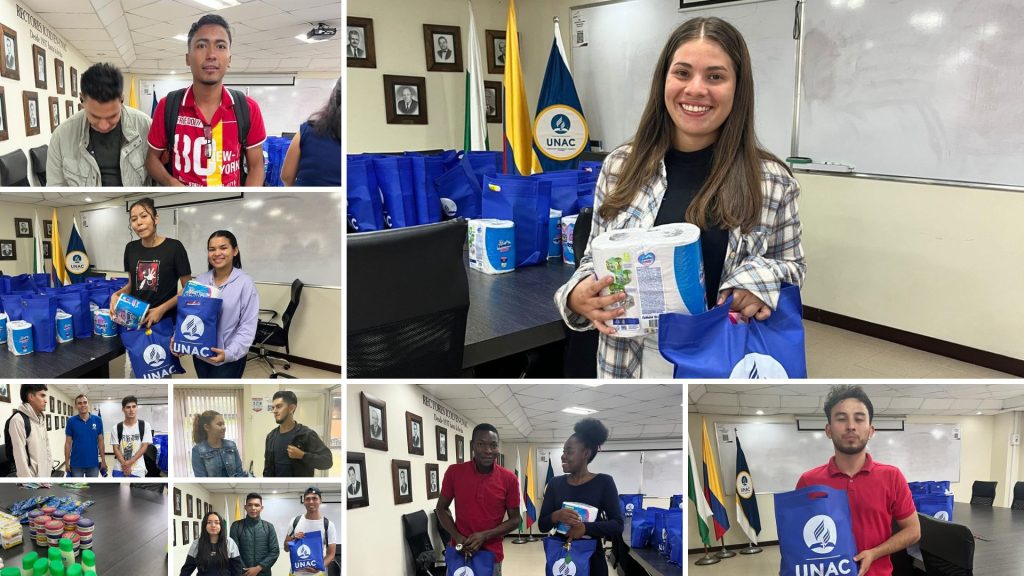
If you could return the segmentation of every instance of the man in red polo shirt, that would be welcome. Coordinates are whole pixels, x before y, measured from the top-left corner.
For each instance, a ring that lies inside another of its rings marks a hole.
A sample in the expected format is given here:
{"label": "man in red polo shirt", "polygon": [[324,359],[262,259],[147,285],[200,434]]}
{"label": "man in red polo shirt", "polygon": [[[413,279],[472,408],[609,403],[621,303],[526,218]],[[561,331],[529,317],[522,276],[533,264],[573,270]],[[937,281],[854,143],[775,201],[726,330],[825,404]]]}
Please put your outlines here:
{"label": "man in red polo shirt", "polygon": [[[472,460],[449,466],[445,472],[436,511],[439,522],[452,536],[456,548],[471,554],[481,549],[494,552],[496,562],[494,576],[501,576],[501,563],[503,559],[502,538],[517,528],[521,522],[519,484],[515,474],[495,463],[499,452],[499,437],[495,426],[484,423],[475,427],[471,437]],[[449,507],[454,499],[456,519],[452,517]]]}
{"label": "man in red polo shirt", "polygon": [[[185,90],[174,126],[174,134],[168,135],[164,120],[168,98],[161,99],[156,108],[148,137],[149,149],[146,159],[146,169],[155,181],[165,186],[262,186],[264,181],[263,142],[266,138],[266,131],[258,103],[244,95],[248,107],[249,125],[242,149],[235,103],[230,92],[223,86],[223,79],[230,65],[231,34],[227,22],[219,15],[205,15],[192,25],[188,35],[186,63],[191,69],[194,83]],[[162,158],[169,147],[170,174]],[[242,162],[244,154],[248,173],[242,182]]]}
{"label": "man in red polo shirt", "polygon": [[[832,387],[825,403],[824,410],[828,420],[824,431],[834,444],[835,454],[827,464],[806,472],[799,478],[797,489],[812,485],[824,485],[847,491],[855,539],[859,553],[854,558],[859,564],[858,576],[891,576],[893,569],[889,555],[916,543],[920,537],[920,526],[910,490],[904,475],[894,466],[875,462],[866,451],[867,442],[874,435],[872,402],[860,386],[841,385]],[[892,525],[894,520],[900,529],[893,534]]]}

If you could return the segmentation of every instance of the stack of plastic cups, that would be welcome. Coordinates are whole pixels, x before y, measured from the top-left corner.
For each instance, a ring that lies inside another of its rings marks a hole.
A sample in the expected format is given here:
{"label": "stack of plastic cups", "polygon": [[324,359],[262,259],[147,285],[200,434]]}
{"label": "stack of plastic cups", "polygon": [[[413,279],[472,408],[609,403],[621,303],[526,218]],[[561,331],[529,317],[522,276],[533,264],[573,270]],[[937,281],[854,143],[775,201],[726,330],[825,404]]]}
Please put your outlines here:
{"label": "stack of plastic cups", "polygon": [[79,514],[70,513],[65,515],[63,519],[65,527],[65,532],[76,532],[77,528],[77,523],[81,518]]}
{"label": "stack of plastic cups", "polygon": [[27,515],[30,540],[35,540],[37,535],[35,520],[44,514],[41,510],[32,510]]}
{"label": "stack of plastic cups", "polygon": [[48,545],[55,548],[59,546],[59,541],[63,531],[64,526],[63,521],[51,519],[46,525],[46,533]]}
{"label": "stack of plastic cups", "polygon": [[35,518],[33,522],[35,526],[35,539],[36,545],[44,547],[48,545],[46,530],[46,524],[50,522],[52,518],[45,514]]}
{"label": "stack of plastic cups", "polygon": [[91,550],[92,546],[92,540],[94,528],[94,521],[88,518],[81,517],[77,523],[77,533],[80,538],[80,550]]}

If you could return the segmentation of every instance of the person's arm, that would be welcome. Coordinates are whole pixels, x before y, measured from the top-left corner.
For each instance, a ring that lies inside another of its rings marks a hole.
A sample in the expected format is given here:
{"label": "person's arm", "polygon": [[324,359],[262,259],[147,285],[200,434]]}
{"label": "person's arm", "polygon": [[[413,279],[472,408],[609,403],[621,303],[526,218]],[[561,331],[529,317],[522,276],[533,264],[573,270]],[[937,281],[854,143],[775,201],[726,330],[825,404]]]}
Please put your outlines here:
{"label": "person's arm", "polygon": [[263,156],[263,150],[261,145],[252,145],[245,151],[248,169],[245,181],[243,184],[246,187],[260,187],[264,185],[265,177],[265,170]]}
{"label": "person's arm", "polygon": [[169,187],[184,187],[185,185],[172,176],[161,162],[161,156],[164,150],[153,148],[151,144],[146,156],[145,167],[147,172],[152,179],[159,184]]}
{"label": "person's arm", "polygon": [[26,448],[26,437],[24,425],[24,419],[19,416],[12,419],[9,428],[9,435],[8,442],[12,444],[12,448],[16,469],[16,473],[18,477],[30,477],[34,475],[31,470],[29,464],[29,457]]}
{"label": "person's arm", "polygon": [[551,531],[557,524],[551,517],[552,513],[559,507],[556,497],[555,490],[553,482],[549,482],[546,489],[543,497],[541,509],[537,521],[540,532],[547,533]]}
{"label": "person's arm", "polygon": [[287,186],[293,186],[296,178],[300,157],[300,145],[301,127],[300,130],[294,135],[282,164],[280,176],[282,182]]}
{"label": "person's arm", "polygon": [[234,455],[235,463],[236,467],[239,471],[236,477],[249,477],[245,470],[236,444]]}
{"label": "person's arm", "polygon": [[266,530],[266,540],[267,554],[259,561],[259,565],[266,570],[271,570],[275,564],[281,552],[279,544],[276,538],[276,531],[271,524],[271,529]]}
{"label": "person's arm", "polygon": [[100,424],[97,437],[98,449],[98,453],[101,470],[105,470],[108,468],[106,460],[105,448],[104,441],[104,436],[102,428],[102,424]]}
{"label": "person's arm", "polygon": [[240,557],[237,553],[229,559],[229,571],[232,576],[244,576],[245,568]]}
{"label": "person's arm", "polygon": [[[464,544],[466,537],[458,529],[449,508],[453,498],[445,495],[444,487],[447,483],[447,473],[442,486],[442,492],[435,507],[436,514],[438,523],[449,533],[456,544]],[[450,542],[444,542],[445,546],[449,546]]]}
{"label": "person's arm", "polygon": [[263,477],[275,477],[275,466],[274,455],[272,449],[272,437],[274,433],[272,430],[267,436],[265,442],[265,460],[263,473]]}
{"label": "person's arm", "polygon": [[126,461],[121,450],[119,443],[117,442],[116,431],[111,431],[111,442],[115,458],[118,463],[122,469],[127,465]]}
{"label": "person's arm", "polygon": [[71,471],[70,457],[71,453],[72,443],[72,439],[70,435],[70,429],[66,429],[67,431],[66,439],[64,448],[65,468],[66,472],[70,475]]}
{"label": "person's arm", "polygon": [[590,537],[611,539],[623,533],[624,526],[617,489],[612,478],[607,476],[607,481],[601,495],[599,510],[603,509],[607,518],[603,520],[598,519],[592,522],[584,522],[585,534]]}
{"label": "person's arm", "polygon": [[305,452],[301,460],[306,464],[311,466],[315,469],[322,470],[330,469],[333,465],[333,456],[331,451],[314,431],[310,429],[307,435],[309,451]]}
{"label": "person's arm", "polygon": [[876,560],[902,550],[919,541],[920,537],[920,525],[916,510],[906,517],[896,521],[899,530],[879,546],[859,552],[854,559],[860,566],[857,576],[862,576],[867,573],[872,563]]}
{"label": "person's arm", "polygon": [[324,559],[325,569],[334,559],[336,548],[336,544],[327,544],[327,553]]}
{"label": "person's arm", "polygon": [[191,458],[193,474],[194,477],[209,477],[205,469],[205,465],[202,459],[199,455],[194,445],[191,451]]}
{"label": "person's arm", "polygon": [[244,152],[246,156],[248,173],[242,185],[248,187],[259,187],[264,185],[265,179],[265,169],[262,145],[267,137],[266,129],[259,105],[252,98],[246,97],[250,112],[250,121],[246,144],[247,148]]}
{"label": "person's arm", "polygon": [[185,563],[181,569],[179,576],[191,576],[196,570],[198,566],[193,550],[190,548],[189,552],[186,557]]}
{"label": "person's arm", "polygon": [[245,357],[248,353],[250,347],[254,342],[258,323],[259,303],[259,296],[254,284],[246,278],[245,287],[241,295],[242,301],[240,311],[240,320],[237,328],[224,344],[225,363],[235,361]]}

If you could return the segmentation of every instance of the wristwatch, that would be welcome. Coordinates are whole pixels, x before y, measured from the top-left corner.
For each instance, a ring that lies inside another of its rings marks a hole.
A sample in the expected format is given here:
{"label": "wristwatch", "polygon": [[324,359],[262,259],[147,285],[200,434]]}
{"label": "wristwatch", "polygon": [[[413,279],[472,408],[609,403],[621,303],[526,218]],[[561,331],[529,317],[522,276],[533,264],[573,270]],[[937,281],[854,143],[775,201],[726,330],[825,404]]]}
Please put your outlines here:
{"label": "wristwatch", "polygon": [[455,545],[455,549],[457,552],[461,552],[463,548],[463,544],[458,543]]}

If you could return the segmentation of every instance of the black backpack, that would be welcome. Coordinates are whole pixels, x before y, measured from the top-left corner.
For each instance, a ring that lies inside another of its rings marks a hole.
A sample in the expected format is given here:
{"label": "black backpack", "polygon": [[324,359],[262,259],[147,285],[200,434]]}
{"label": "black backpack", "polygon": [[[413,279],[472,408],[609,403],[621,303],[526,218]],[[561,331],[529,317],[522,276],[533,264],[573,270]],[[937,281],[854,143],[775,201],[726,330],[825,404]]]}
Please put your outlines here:
{"label": "black backpack", "polygon": [[31,458],[29,448],[28,439],[31,433],[32,429],[30,418],[26,414],[16,408],[5,423],[3,433],[7,442],[4,446],[6,461],[5,465],[7,469],[0,469],[0,473],[4,476],[16,476],[17,472],[13,446],[10,441],[10,427],[11,421],[16,415],[20,414],[23,420],[26,439],[25,444],[26,456],[31,467]]}
{"label": "black backpack", "polygon": [[[116,424],[117,436],[118,444],[120,444],[123,436],[124,423],[123,421]],[[138,420],[139,425],[140,437],[140,445],[145,436],[145,421],[141,420]]]}
{"label": "black backpack", "polygon": [[[244,185],[248,170],[246,154],[248,137],[250,125],[250,112],[247,97],[243,92],[229,88],[228,91],[234,104],[234,110],[236,118],[241,157],[240,162],[241,169],[240,182]],[[165,166],[169,174],[174,175],[173,168],[173,141],[177,120],[187,87],[169,93],[166,97],[164,116],[165,135],[168,143],[168,162]]]}

